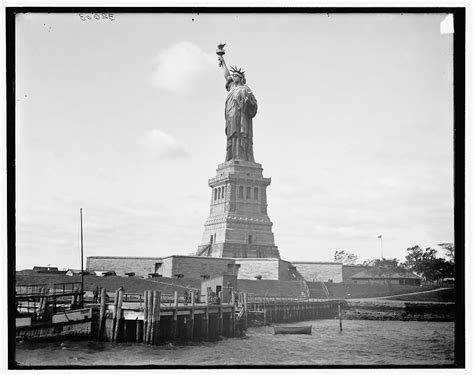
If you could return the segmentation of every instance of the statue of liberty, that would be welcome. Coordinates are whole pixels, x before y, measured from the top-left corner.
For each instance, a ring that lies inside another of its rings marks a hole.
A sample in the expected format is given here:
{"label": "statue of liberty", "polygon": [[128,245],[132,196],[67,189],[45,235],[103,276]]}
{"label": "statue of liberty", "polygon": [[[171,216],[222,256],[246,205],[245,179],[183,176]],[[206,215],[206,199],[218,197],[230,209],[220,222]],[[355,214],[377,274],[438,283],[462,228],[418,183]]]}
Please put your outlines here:
{"label": "statue of liberty", "polygon": [[224,76],[226,80],[225,86],[228,93],[225,105],[225,118],[226,122],[225,131],[227,138],[226,161],[235,160],[241,160],[254,162],[253,147],[253,129],[252,120],[255,116],[257,112],[257,101],[250,88],[246,85],[245,72],[231,66],[231,72],[227,67],[223,56],[225,52],[223,48],[225,44],[219,44],[216,53],[218,56],[219,65],[223,70]]}

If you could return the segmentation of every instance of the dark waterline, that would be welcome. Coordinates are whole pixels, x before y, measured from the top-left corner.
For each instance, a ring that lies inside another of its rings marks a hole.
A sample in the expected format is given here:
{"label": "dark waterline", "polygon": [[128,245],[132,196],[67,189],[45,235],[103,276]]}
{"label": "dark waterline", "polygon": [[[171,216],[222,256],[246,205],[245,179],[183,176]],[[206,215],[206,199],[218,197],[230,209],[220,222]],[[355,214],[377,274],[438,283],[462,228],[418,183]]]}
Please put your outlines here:
{"label": "dark waterline", "polygon": [[246,338],[230,338],[215,342],[194,343],[185,345],[166,344],[158,346],[149,346],[131,343],[116,344],[92,342],[33,343],[21,342],[16,345],[16,360],[20,365],[33,366],[107,366],[128,365],[133,366],[158,365],[214,366],[237,365],[320,365],[324,366],[339,365],[452,365],[454,361],[454,322],[390,321],[366,321],[352,320],[343,322],[343,332],[339,332],[339,322],[335,320],[318,320],[313,322],[295,323],[290,325],[313,325],[312,335],[273,335],[273,327],[261,327],[249,328]]}

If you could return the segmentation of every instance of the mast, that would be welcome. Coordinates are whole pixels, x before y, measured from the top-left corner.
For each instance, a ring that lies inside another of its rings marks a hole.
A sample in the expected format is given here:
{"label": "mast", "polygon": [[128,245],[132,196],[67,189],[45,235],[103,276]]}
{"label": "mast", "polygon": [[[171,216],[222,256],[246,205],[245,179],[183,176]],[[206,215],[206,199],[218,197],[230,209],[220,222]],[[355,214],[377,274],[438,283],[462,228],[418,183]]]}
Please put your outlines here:
{"label": "mast", "polygon": [[83,234],[82,215],[82,208],[80,208],[80,222],[81,236],[80,240],[81,250],[81,307],[84,307],[84,278],[83,259]]}

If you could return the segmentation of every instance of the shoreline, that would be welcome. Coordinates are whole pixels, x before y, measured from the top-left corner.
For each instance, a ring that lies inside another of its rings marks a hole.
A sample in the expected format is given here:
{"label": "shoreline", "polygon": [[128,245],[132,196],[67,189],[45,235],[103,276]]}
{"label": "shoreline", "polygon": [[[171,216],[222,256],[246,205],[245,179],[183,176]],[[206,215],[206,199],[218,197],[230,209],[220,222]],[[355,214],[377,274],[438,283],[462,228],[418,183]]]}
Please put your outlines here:
{"label": "shoreline", "polygon": [[347,305],[342,312],[342,319],[349,320],[389,320],[412,321],[455,321],[455,304],[451,302],[415,302],[374,299],[369,300],[347,300]]}

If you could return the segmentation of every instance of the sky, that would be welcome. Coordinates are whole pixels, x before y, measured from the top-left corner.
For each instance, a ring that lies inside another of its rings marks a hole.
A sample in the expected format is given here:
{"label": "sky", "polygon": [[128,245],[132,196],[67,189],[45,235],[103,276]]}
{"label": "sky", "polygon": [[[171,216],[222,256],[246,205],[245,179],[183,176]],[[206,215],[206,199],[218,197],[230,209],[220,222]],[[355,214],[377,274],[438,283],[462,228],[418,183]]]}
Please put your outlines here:
{"label": "sky", "polygon": [[260,106],[254,121],[254,155],[272,181],[267,190],[268,212],[281,258],[291,261],[333,261],[336,249],[357,254],[360,261],[381,257],[381,234],[384,257],[404,260],[407,248],[418,245],[424,248],[454,241],[453,160],[453,34],[439,32],[445,14],[113,14],[113,18],[87,19],[87,14],[29,14],[16,15],[16,266],[18,270],[40,265],[80,268],[80,208],[83,208],[84,256],[164,256],[193,254],[198,249],[209,212],[211,190],[207,183],[225,158],[224,103],[227,95],[215,52],[217,44],[226,42],[226,62],[242,68]]}

